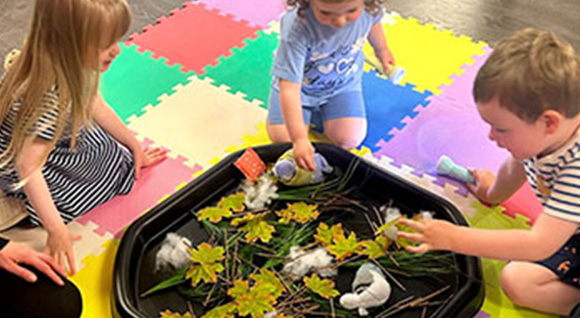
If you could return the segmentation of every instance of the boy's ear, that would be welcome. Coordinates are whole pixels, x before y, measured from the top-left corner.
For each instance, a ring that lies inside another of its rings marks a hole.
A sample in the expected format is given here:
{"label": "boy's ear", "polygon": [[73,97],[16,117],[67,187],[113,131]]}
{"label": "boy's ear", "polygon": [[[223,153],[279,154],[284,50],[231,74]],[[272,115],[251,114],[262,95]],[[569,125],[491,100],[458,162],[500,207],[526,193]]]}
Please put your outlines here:
{"label": "boy's ear", "polygon": [[552,134],[557,131],[560,125],[563,118],[562,114],[554,110],[546,110],[541,116],[541,120],[542,120],[545,126],[546,131],[548,134]]}

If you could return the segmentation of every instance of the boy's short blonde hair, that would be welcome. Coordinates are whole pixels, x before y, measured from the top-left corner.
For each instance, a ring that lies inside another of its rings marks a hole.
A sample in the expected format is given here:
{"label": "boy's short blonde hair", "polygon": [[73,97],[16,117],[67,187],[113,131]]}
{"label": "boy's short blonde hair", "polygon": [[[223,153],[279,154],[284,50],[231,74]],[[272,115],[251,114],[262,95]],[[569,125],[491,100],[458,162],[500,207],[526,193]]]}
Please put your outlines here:
{"label": "boy's short blonde hair", "polygon": [[[365,0],[364,2],[365,6],[365,10],[373,15],[378,14],[382,10],[384,3],[388,0]],[[287,6],[290,7],[297,7],[299,16],[303,16],[304,11],[309,7],[311,0],[286,0]],[[322,1],[332,3],[337,3],[346,2],[352,0],[320,0]]]}
{"label": "boy's short blonde hair", "polygon": [[485,103],[497,97],[499,104],[513,113],[526,122],[533,123],[547,110],[556,110],[568,118],[576,116],[580,111],[580,63],[574,48],[564,39],[551,32],[529,28],[517,32],[499,43],[477,74],[473,90],[473,95],[476,103]]}

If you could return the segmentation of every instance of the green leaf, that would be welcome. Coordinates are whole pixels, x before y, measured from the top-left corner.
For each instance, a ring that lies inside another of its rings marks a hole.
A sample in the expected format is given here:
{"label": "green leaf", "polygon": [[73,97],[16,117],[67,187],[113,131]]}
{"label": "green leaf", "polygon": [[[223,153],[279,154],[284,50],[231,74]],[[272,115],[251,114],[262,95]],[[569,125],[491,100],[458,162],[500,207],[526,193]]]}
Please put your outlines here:
{"label": "green leaf", "polygon": [[268,243],[272,237],[272,233],[275,232],[275,228],[263,220],[264,214],[259,215],[255,215],[249,212],[246,216],[232,220],[232,225],[237,226],[243,223],[246,224],[238,229],[238,230],[246,233],[245,238],[247,242],[253,242],[259,239],[264,243]]}
{"label": "green leaf", "polygon": [[213,223],[217,223],[221,221],[224,217],[228,218],[232,216],[233,215],[230,209],[226,208],[218,207],[208,207],[203,209],[198,212],[198,221],[202,221],[208,219]]}
{"label": "green leaf", "polygon": [[188,312],[182,315],[178,313],[174,313],[168,310],[165,311],[161,313],[160,318],[193,318],[193,316]]}
{"label": "green leaf", "polygon": [[326,247],[327,246],[332,244],[332,239],[336,236],[340,235],[344,235],[343,232],[342,224],[333,225],[330,229],[326,223],[320,223],[317,229],[317,233],[318,234],[314,235],[315,241]]}
{"label": "green leaf", "polygon": [[309,205],[303,202],[299,202],[292,204],[288,204],[286,209],[275,213],[282,218],[278,223],[285,224],[289,223],[292,221],[302,224],[312,221],[316,220],[318,218],[319,214],[317,210],[318,205]]}
{"label": "green leaf", "polygon": [[190,258],[193,262],[202,263],[200,264],[209,263],[213,263],[224,259],[224,248],[220,246],[213,248],[210,244],[206,243],[202,243],[198,245],[198,249],[193,248],[189,250],[190,252]]}
{"label": "green leaf", "polygon": [[239,315],[244,316],[251,315],[255,318],[262,318],[265,314],[274,310],[273,304],[275,303],[275,299],[269,291],[268,284],[256,284],[250,288],[248,281],[236,280],[233,287],[228,290],[228,295],[234,297],[234,303],[236,304]]}
{"label": "green leaf", "polygon": [[186,279],[191,279],[191,284],[194,288],[200,281],[204,281],[206,283],[215,283],[217,280],[217,273],[220,273],[224,271],[223,265],[219,263],[212,263],[208,264],[204,263],[205,264],[194,264],[190,265],[189,269],[186,274]]}
{"label": "green leaf", "polygon": [[396,218],[384,224],[380,227],[379,227],[375,233],[376,236],[381,235],[381,234],[392,226],[395,226],[396,222],[401,218],[399,217]]}
{"label": "green leaf", "polygon": [[338,235],[333,238],[333,244],[328,246],[327,250],[332,254],[339,260],[341,260],[352,255],[360,250],[360,245],[357,241],[356,234],[352,231],[347,239],[343,234]]}
{"label": "green leaf", "polygon": [[233,212],[242,212],[244,209],[245,194],[243,192],[239,192],[222,198],[219,202],[217,206],[217,207],[222,208],[224,208],[232,211]]}
{"label": "green leaf", "polygon": [[339,295],[338,291],[334,289],[334,282],[328,279],[321,280],[319,276],[315,273],[309,277],[304,277],[303,281],[308,288],[317,294],[324,298],[328,299]]}
{"label": "green leaf", "polygon": [[223,272],[224,268],[222,264],[217,262],[224,259],[224,251],[223,247],[218,247],[214,248],[210,245],[206,243],[198,244],[197,250],[194,248],[190,249],[190,259],[195,263],[190,265],[185,277],[192,280],[190,281],[193,288],[201,281],[208,283],[215,283],[217,280],[217,273]]}
{"label": "green leaf", "polygon": [[141,295],[141,297],[145,297],[153,293],[169,288],[179,285],[186,282],[187,280],[185,277],[188,267],[183,267],[185,268],[180,269],[175,275],[163,281],[147,291]]}
{"label": "green leaf", "polygon": [[375,240],[367,240],[359,243],[363,250],[358,252],[361,255],[365,255],[372,259],[377,259],[386,255],[389,245],[390,247],[391,241],[382,235],[375,238]]}
{"label": "green leaf", "polygon": [[235,304],[231,303],[229,303],[218,307],[216,307],[204,314],[201,318],[235,318],[234,313],[235,313],[237,308],[236,308]]}
{"label": "green leaf", "polygon": [[261,269],[259,274],[251,274],[250,277],[255,280],[255,285],[262,285],[267,287],[274,298],[278,298],[285,290],[284,286],[272,271]]}

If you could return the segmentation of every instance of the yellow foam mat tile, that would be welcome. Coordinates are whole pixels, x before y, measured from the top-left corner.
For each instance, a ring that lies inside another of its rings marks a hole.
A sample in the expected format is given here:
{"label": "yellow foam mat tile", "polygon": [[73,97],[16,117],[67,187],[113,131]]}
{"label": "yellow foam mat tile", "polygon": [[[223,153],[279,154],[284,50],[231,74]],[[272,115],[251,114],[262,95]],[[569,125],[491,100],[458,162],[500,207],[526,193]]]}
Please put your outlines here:
{"label": "yellow foam mat tile", "polygon": [[[554,318],[559,317],[556,315],[549,315],[526,309],[516,306],[502,291],[500,285],[501,272],[506,263],[505,261],[501,261],[481,258],[484,281],[486,286],[485,299],[482,309],[493,318],[507,317],[512,318]],[[478,201],[473,201],[472,206],[477,212],[468,219],[471,226],[478,228],[489,229],[528,229],[531,227],[526,223],[530,220],[518,214],[515,219],[508,216],[502,213],[504,208],[500,206],[489,207],[485,206]]]}
{"label": "yellow foam mat tile", "polygon": [[[85,266],[82,260],[90,255],[98,255],[103,251],[102,244],[112,239],[114,235],[107,233],[102,236],[94,231],[99,227],[95,223],[89,222],[85,225],[75,221],[71,221],[67,226],[70,233],[75,236],[77,235],[81,236],[81,240],[74,242],[73,246],[75,259],[75,264],[77,271],[81,269]],[[39,227],[29,229],[15,228],[2,233],[2,237],[15,241],[23,243],[38,251],[42,251],[45,246],[47,235],[46,229]]]}
{"label": "yellow foam mat tile", "polygon": [[113,272],[115,255],[119,245],[119,240],[109,240],[102,245],[103,251],[99,256],[90,255],[82,261],[85,265],[84,268],[78,272],[71,279],[81,291],[83,302],[83,312],[80,318],[109,318],[114,317],[113,312]]}
{"label": "yellow foam mat tile", "polygon": [[201,80],[193,75],[189,84],[184,86],[178,85],[172,95],[160,97],[161,102],[156,106],[146,106],[143,116],[130,118],[129,128],[138,133],[138,138],[147,138],[153,140],[155,146],[161,146],[171,150],[169,156],[182,156],[187,159],[186,164],[192,167],[197,164],[206,170],[216,157],[221,158],[227,154],[226,150],[229,146],[237,144],[246,134],[256,134],[256,126],[266,118],[267,111],[260,107],[257,101],[250,102],[244,99],[244,95],[240,93],[232,94],[228,92],[229,88],[223,85],[219,87],[214,86],[212,80],[208,78]]}
{"label": "yellow foam mat tile", "polygon": [[[422,92],[427,90],[439,95],[441,91],[440,86],[451,84],[450,75],[462,73],[461,65],[471,63],[473,55],[480,55],[484,53],[483,49],[487,44],[483,42],[475,42],[467,36],[456,36],[449,30],[440,30],[432,24],[422,24],[415,18],[406,19],[396,15],[388,15],[383,21],[387,42],[395,58],[397,65],[403,67],[406,71],[405,77],[400,84],[404,85],[408,83],[415,86],[416,90]],[[371,46],[367,43],[364,49],[366,55],[374,56]],[[364,69],[369,69],[367,64]]]}

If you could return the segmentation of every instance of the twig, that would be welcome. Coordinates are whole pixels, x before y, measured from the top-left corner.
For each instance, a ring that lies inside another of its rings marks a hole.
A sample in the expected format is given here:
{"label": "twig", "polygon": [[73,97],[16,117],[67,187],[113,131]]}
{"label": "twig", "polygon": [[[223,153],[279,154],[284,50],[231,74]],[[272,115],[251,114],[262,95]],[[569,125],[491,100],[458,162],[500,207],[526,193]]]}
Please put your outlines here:
{"label": "twig", "polygon": [[373,205],[372,207],[375,214],[377,218],[380,225],[380,226],[384,225],[385,221],[377,207]]}
{"label": "twig", "polygon": [[364,216],[367,222],[371,228],[371,230],[374,232],[372,233],[376,233],[378,229],[377,225],[373,222],[367,214],[368,213],[362,213]]}
{"label": "twig", "polygon": [[406,292],[407,290],[393,275],[389,273],[389,272],[384,266],[374,259],[371,259],[371,261],[385,273],[400,289]]}
{"label": "twig", "polygon": [[331,312],[332,318],[335,318],[336,317],[334,305],[334,298],[331,298],[330,301]]}
{"label": "twig", "polygon": [[190,301],[187,301],[188,309],[190,313],[192,316],[192,318],[197,318],[193,309],[193,307]]}
{"label": "twig", "polygon": [[455,295],[452,293],[443,303],[434,313],[429,316],[429,318],[434,318],[442,309]]}
{"label": "twig", "polygon": [[402,310],[419,306],[423,306],[428,300],[437,296],[445,291],[451,287],[448,285],[426,296],[411,300],[403,304],[398,303],[392,306],[379,314],[376,318],[386,318]]}

